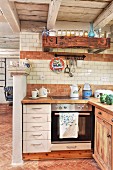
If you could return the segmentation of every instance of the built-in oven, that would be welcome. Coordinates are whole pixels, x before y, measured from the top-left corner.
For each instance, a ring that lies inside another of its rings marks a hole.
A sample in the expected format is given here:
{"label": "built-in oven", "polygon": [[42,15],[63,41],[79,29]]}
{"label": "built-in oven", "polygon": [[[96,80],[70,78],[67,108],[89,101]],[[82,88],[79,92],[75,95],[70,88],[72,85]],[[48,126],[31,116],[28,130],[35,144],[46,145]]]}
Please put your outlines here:
{"label": "built-in oven", "polygon": [[[52,104],[51,127],[51,134],[52,150],[65,150],[69,149],[80,150],[91,149],[91,145],[93,136],[93,121],[92,106],[86,103],[85,104],[77,103],[79,104],[75,103],[77,104]],[[78,136],[76,137],[71,137],[61,138],[60,135],[60,120],[61,122],[60,118],[60,114],[65,114],[67,113],[69,115],[73,113],[76,115],[77,113],[78,115]]]}

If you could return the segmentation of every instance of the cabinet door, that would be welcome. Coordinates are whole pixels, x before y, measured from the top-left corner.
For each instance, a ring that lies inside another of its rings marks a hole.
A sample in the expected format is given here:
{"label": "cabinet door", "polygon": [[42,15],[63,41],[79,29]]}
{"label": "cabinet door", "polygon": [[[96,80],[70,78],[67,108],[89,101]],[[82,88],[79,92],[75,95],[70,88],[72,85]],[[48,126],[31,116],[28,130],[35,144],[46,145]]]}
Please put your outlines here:
{"label": "cabinet door", "polygon": [[94,157],[99,164],[100,162],[101,167],[105,170],[111,170],[111,144],[112,146],[111,139],[111,127],[112,129],[111,125],[102,119],[98,117],[96,117],[95,122],[95,142]]}

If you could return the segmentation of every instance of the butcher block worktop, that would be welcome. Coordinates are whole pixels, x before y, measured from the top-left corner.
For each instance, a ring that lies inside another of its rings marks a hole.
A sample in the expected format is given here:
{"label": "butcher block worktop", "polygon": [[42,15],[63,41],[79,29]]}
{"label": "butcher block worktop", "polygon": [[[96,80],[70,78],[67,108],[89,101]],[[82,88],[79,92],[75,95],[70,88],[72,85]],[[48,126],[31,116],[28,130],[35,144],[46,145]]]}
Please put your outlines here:
{"label": "butcher block worktop", "polygon": [[49,104],[54,103],[88,103],[98,108],[103,110],[104,111],[113,115],[113,105],[108,105],[101,103],[100,103],[99,99],[92,97],[88,100],[82,99],[82,98],[75,100],[77,99],[54,99],[51,97],[44,98],[32,99],[28,98],[30,97],[25,97],[22,101],[23,104],[31,104],[46,103],[51,103]]}

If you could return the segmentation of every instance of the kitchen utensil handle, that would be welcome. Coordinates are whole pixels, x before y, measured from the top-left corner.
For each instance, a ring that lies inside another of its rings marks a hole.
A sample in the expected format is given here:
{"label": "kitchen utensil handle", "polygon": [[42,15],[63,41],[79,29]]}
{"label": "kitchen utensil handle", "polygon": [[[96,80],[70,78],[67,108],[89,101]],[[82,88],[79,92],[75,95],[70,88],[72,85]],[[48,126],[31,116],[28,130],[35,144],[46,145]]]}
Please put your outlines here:
{"label": "kitchen utensil handle", "polygon": [[108,133],[107,136],[109,138],[112,136]]}
{"label": "kitchen utensil handle", "polygon": [[78,92],[81,88],[81,86],[78,86]]}
{"label": "kitchen utensil handle", "polygon": [[34,110],[38,109],[39,110],[43,108],[31,108]]}
{"label": "kitchen utensil handle", "polygon": [[50,93],[50,89],[47,89],[47,93]]}

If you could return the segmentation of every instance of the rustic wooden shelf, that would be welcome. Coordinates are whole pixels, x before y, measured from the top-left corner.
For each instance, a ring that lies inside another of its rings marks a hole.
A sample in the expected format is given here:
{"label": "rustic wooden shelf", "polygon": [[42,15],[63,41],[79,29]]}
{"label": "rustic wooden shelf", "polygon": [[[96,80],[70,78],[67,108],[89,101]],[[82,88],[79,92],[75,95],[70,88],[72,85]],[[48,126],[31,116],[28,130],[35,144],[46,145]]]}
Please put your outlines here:
{"label": "rustic wooden shelf", "polygon": [[110,48],[110,38],[92,38],[86,37],[70,36],[43,36],[42,39],[42,43],[44,51],[50,51],[51,48],[87,48],[88,50],[88,52],[92,52],[97,53]]}

